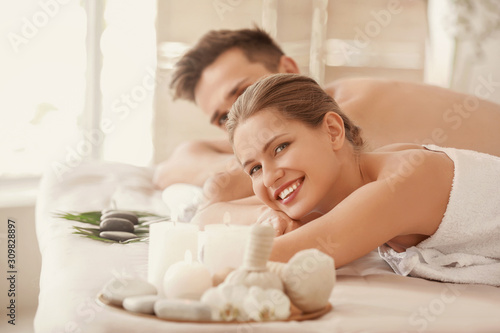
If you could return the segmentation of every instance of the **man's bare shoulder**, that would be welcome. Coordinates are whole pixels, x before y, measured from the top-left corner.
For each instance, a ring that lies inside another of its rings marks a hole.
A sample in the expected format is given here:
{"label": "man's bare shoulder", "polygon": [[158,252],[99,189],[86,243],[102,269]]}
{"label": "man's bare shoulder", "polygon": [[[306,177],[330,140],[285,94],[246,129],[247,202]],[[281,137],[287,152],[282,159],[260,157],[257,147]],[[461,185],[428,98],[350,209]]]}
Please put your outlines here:
{"label": "man's bare shoulder", "polygon": [[324,90],[330,95],[335,98],[341,97],[354,92],[367,94],[368,93],[375,93],[383,91],[389,92],[394,90],[401,91],[408,90],[406,91],[411,91],[418,87],[426,89],[433,88],[431,89],[445,90],[439,87],[416,82],[395,80],[379,78],[355,77],[357,78],[344,78],[333,81],[324,86]]}

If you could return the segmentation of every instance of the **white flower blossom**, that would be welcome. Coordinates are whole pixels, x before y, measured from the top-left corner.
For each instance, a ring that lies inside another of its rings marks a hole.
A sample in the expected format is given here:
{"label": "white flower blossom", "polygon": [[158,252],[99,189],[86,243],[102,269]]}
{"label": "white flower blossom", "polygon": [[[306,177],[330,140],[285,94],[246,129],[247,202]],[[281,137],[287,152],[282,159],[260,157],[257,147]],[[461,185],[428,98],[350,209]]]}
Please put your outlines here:
{"label": "white flower blossom", "polygon": [[256,321],[281,320],[287,319],[290,315],[290,300],[281,290],[275,289],[263,289],[257,286],[253,286],[249,288],[246,298],[243,300],[243,307],[249,319]]}
{"label": "white flower blossom", "polygon": [[243,308],[243,302],[248,292],[248,288],[243,285],[230,285],[223,283],[218,286],[211,288],[205,292],[201,298],[201,302],[210,305],[212,312],[212,320],[217,321],[231,321],[235,320],[240,321],[244,321],[248,319],[247,315]]}

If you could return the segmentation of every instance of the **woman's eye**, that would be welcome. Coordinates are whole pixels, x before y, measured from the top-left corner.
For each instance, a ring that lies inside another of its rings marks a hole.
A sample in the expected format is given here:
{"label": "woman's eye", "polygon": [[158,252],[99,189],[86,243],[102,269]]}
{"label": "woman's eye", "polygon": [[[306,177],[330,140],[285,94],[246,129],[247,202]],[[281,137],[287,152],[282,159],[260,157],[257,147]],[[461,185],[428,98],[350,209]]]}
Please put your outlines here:
{"label": "woman's eye", "polygon": [[253,174],[261,169],[261,167],[262,166],[258,165],[253,167],[249,170],[249,175],[252,176]]}
{"label": "woman's eye", "polygon": [[288,146],[289,146],[289,143],[283,143],[279,145],[275,148],[275,153],[278,153],[282,151]]}

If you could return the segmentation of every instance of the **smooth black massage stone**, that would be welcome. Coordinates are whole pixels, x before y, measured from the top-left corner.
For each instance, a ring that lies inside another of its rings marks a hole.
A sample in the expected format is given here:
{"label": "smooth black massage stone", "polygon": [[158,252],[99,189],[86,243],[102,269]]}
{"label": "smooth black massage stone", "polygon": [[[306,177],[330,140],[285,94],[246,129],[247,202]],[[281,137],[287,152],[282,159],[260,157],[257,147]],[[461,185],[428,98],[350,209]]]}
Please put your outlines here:
{"label": "smooth black massage stone", "polygon": [[127,219],[121,218],[111,217],[107,217],[109,218],[106,218],[100,222],[100,231],[120,231],[133,233],[134,231],[134,224]]}

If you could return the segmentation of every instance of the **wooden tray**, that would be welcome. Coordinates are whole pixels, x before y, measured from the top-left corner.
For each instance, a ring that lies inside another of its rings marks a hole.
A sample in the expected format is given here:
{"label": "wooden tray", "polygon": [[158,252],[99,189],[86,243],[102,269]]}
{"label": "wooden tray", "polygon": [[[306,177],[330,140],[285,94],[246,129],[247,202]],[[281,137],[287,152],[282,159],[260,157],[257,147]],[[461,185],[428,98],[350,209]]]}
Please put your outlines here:
{"label": "wooden tray", "polygon": [[[113,309],[125,313],[137,316],[149,318],[164,321],[170,322],[189,323],[212,324],[230,324],[253,323],[257,323],[254,321],[196,321],[174,320],[167,319],[161,318],[151,314],[146,314],[133,312],[125,310],[122,306],[119,306],[111,303],[104,298],[102,294],[98,294],[96,301],[100,304]],[[260,322],[258,323],[273,322],[300,321],[316,319],[331,311],[333,307],[329,302],[326,307],[317,311],[309,313],[302,313],[296,314],[292,313],[290,317],[284,320],[270,321]]]}

